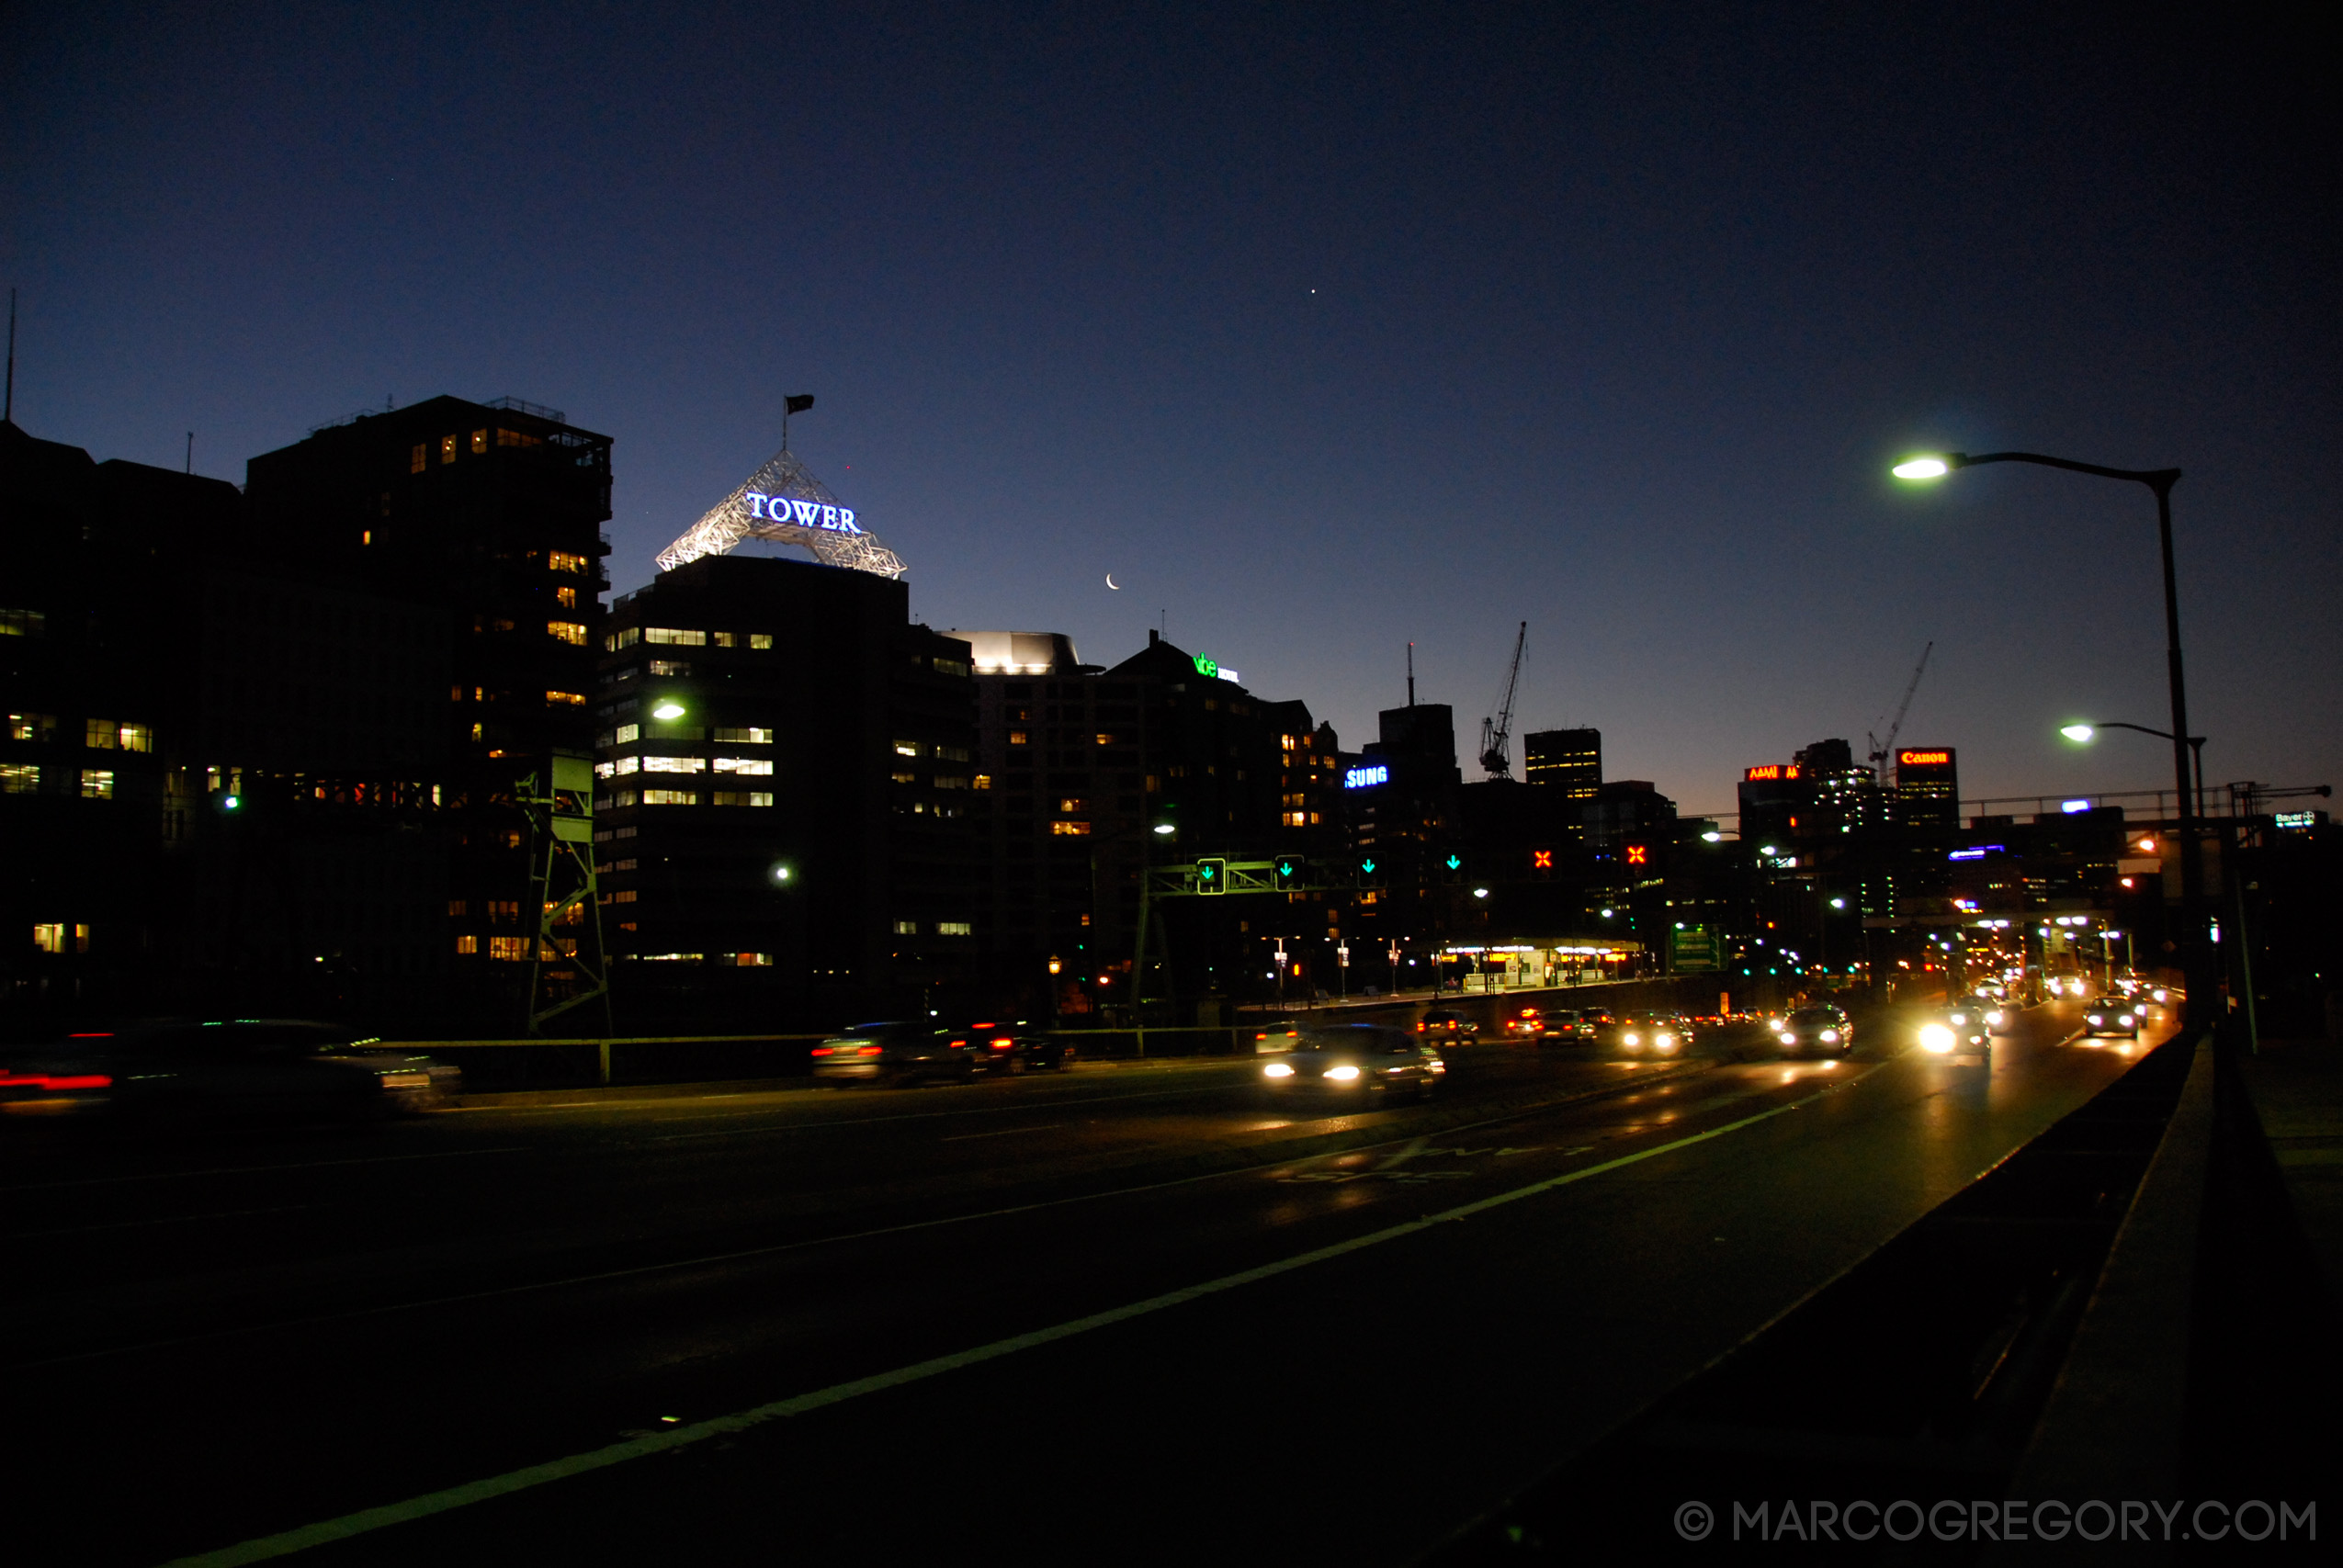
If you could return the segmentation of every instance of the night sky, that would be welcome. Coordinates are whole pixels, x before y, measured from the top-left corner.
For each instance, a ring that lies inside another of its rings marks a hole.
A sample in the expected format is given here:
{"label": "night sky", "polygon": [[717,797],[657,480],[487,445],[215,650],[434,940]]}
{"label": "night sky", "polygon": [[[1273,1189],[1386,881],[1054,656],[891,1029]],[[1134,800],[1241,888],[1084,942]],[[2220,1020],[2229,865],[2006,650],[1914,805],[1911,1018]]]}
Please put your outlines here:
{"label": "night sky", "polygon": [[2168,785],[2168,752],[2121,734],[2078,756],[2054,730],[2075,717],[2167,722],[2153,499],[2145,489],[2006,464],[1906,493],[1885,469],[1913,448],[2043,451],[2122,467],[2186,468],[2175,504],[2193,714],[2213,780],[2343,781],[2338,90],[2329,39],[2231,6],[2157,21],[2142,6],[11,6],[0,11],[0,281],[22,289],[15,419],[34,434],[155,464],[243,479],[244,459],[386,398],[523,396],[616,438],[615,586],[642,585],[657,551],[778,447],[783,395],[817,394],[791,445],[910,568],[913,615],[935,626],[1066,630],[1094,662],[1126,657],[1158,621],[1271,698],[1302,697],[1355,749],[1403,692],[1410,638],[1423,700],[1454,703],[1465,748],[1496,701],[1517,621],[1530,624],[1516,728],[1600,725],[1611,776],[1652,778],[1687,810],[1729,810],[1741,767],[1883,726],[1925,643],[1936,646],[1903,739],[1960,748],[1964,796]]}

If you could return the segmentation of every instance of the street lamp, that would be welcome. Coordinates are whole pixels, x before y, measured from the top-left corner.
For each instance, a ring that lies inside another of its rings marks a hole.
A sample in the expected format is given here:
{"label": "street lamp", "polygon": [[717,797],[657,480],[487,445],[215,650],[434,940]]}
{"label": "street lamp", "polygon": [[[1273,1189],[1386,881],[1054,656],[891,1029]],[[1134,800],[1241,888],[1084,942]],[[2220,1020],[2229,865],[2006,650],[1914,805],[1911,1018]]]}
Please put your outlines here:
{"label": "street lamp", "polygon": [[[2120,721],[2102,721],[2098,723],[2079,722],[2062,727],[2059,732],[2065,738],[2079,745],[2092,742],[2100,729],[2115,728],[2126,729],[2170,741],[2173,738],[2170,732]],[[2196,813],[2201,818],[2203,813],[2203,779],[2202,764],[2202,748],[2207,738],[2198,736],[2189,738],[2188,742],[2191,754]]]}
{"label": "street lamp", "polygon": [[687,711],[683,705],[671,698],[661,701],[651,709],[651,717],[662,722],[671,722],[684,716]]}
{"label": "street lamp", "polygon": [[2168,671],[2171,712],[2171,740],[2179,805],[2182,883],[2182,967],[2187,979],[2186,1020],[2200,1026],[2212,1019],[2205,932],[2205,913],[2197,812],[2191,795],[2191,770],[2171,525],[2170,491],[2182,477],[2180,469],[2127,470],[2032,453],[2006,452],[1974,456],[1960,453],[1916,455],[1891,469],[1899,479],[1926,482],[1941,479],[1955,469],[1994,462],[2017,461],[2146,485],[2156,496],[2168,642]]}

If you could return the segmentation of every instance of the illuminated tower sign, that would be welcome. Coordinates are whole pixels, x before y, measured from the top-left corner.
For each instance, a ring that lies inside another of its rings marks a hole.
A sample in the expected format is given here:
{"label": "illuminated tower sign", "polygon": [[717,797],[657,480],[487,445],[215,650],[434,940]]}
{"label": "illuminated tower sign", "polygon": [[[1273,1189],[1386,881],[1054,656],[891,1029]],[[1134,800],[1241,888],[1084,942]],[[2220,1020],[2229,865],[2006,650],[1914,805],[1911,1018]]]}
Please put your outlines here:
{"label": "illuminated tower sign", "polygon": [[805,547],[821,564],[861,570],[889,578],[900,577],[906,564],[861,525],[854,510],[845,507],[785,447],[657,557],[657,565],[664,572],[704,556],[727,553],[750,537]]}

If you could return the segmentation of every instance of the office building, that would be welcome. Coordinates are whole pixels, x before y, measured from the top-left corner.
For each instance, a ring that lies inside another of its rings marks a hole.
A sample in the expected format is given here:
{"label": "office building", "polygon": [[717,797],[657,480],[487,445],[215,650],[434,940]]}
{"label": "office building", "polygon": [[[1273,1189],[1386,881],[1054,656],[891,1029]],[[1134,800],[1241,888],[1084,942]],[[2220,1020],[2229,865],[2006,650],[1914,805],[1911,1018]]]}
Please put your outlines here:
{"label": "office building", "polygon": [[1559,788],[1571,799],[1591,799],[1602,782],[1602,737],[1598,728],[1585,728],[1531,732],[1523,738],[1525,777],[1528,783]]}

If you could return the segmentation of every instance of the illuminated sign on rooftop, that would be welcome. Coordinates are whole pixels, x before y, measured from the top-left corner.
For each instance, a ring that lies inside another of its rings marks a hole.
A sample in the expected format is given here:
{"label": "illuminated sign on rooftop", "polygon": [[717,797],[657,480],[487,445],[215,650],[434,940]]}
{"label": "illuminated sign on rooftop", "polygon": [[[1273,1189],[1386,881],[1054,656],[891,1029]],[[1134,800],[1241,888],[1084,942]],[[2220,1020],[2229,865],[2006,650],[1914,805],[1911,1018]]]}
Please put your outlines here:
{"label": "illuminated sign on rooftop", "polygon": [[1990,844],[1953,851],[1949,853],[1948,859],[1953,861],[1979,860],[1993,852],[2006,852],[2005,845]]}
{"label": "illuminated sign on rooftop", "polygon": [[1952,764],[1953,755],[1950,749],[1919,750],[1912,749],[1899,751],[1897,755],[1898,767],[1948,767]]}
{"label": "illuminated sign on rooftop", "polygon": [[1239,680],[1239,672],[1232,669],[1225,669],[1207,654],[1198,653],[1193,657],[1193,663],[1198,673],[1206,677],[1236,682]]}
{"label": "illuminated sign on rooftop", "polygon": [[1343,787],[1347,789],[1361,789],[1383,784],[1388,782],[1389,772],[1387,764],[1375,764],[1346,770],[1343,780]]}
{"label": "illuminated sign on rooftop", "polygon": [[1769,764],[1749,767],[1745,773],[1745,782],[1752,782],[1780,780],[1797,780],[1801,775],[1801,770],[1796,763],[1783,764]]}
{"label": "illuminated sign on rooftop", "polygon": [[753,518],[825,531],[858,534],[864,532],[855,523],[855,513],[850,509],[815,502],[748,491],[741,497],[748,504]]}

